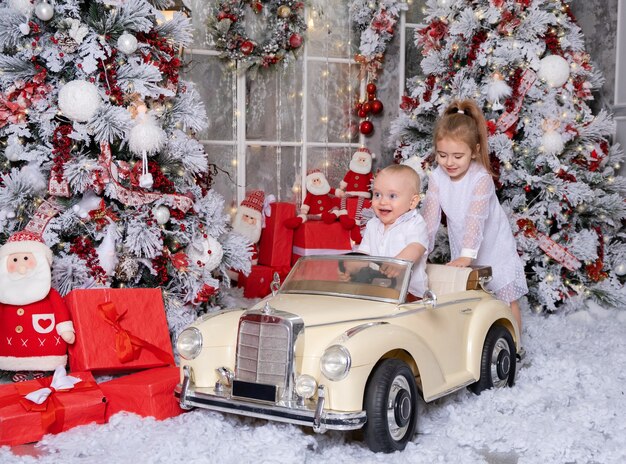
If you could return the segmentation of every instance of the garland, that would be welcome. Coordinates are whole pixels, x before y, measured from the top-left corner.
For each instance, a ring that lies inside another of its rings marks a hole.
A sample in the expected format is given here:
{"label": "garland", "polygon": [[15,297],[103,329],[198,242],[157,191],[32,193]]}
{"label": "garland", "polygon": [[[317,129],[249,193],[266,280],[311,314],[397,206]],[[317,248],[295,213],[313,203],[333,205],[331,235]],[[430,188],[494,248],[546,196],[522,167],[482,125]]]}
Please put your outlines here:
{"label": "garland", "polygon": [[365,99],[356,102],[355,111],[359,117],[363,119],[360,124],[359,129],[362,134],[368,136],[373,133],[374,128],[369,115],[379,115],[383,110],[383,104],[376,96],[377,88],[375,82],[382,65],[387,46],[394,36],[395,31],[394,27],[398,20],[401,9],[407,9],[406,3],[398,0],[353,0],[350,5],[354,28],[361,31],[360,37],[359,52],[355,57],[355,61],[361,65],[360,80],[367,79]]}
{"label": "garland", "polygon": [[[297,0],[220,0],[215,9],[213,15],[209,17],[209,32],[215,41],[216,49],[221,52],[220,57],[235,61],[243,65],[245,70],[267,68],[289,60],[290,52],[294,52],[301,47],[306,26],[303,15],[304,2]],[[245,18],[246,7],[250,7],[255,14],[262,14],[265,7],[268,20],[266,28],[267,33],[262,43],[258,43],[246,35]]]}

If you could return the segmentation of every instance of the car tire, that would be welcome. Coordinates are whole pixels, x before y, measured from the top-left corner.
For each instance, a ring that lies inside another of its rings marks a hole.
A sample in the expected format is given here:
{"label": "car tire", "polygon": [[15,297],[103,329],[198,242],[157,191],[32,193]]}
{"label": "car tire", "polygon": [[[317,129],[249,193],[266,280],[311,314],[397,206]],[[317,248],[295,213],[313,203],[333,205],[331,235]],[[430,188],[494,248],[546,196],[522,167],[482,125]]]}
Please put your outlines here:
{"label": "car tire", "polygon": [[470,390],[479,395],[482,391],[493,388],[501,388],[509,386],[513,386],[515,379],[516,366],[515,345],[512,337],[509,331],[501,325],[493,325],[487,334],[483,347],[480,369],[480,377],[478,381],[470,386]]}
{"label": "car tire", "polygon": [[402,450],[413,436],[415,431],[417,420],[417,400],[418,394],[414,374],[406,363],[397,359],[385,359],[375,369],[369,380],[366,388],[364,405],[367,415],[367,421],[363,429],[365,442],[372,451],[389,453]]}

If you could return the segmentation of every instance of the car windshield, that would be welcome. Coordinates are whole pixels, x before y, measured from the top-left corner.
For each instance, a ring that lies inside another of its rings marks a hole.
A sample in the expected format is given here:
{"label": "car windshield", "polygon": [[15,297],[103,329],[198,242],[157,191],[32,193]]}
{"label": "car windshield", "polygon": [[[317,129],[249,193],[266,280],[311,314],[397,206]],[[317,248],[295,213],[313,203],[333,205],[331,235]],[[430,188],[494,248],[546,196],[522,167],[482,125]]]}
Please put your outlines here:
{"label": "car windshield", "polygon": [[296,293],[319,294],[357,298],[399,303],[404,301],[409,281],[412,262],[391,258],[354,255],[334,255],[332,256],[312,256],[301,258],[296,264],[280,289],[280,293]]}

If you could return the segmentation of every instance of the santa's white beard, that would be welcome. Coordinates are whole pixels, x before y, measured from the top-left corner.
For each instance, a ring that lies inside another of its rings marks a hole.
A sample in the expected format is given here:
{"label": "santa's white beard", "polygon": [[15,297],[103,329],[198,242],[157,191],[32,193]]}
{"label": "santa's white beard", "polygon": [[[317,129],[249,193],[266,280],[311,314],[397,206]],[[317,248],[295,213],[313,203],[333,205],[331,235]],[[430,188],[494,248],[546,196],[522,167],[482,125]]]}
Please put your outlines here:
{"label": "santa's white beard", "polygon": [[330,193],[330,186],[328,182],[325,178],[321,178],[321,185],[315,185],[311,180],[307,180],[307,191],[315,195],[324,195]]}
{"label": "santa's white beard", "polygon": [[48,262],[43,254],[39,253],[33,253],[37,261],[36,268],[25,274],[13,273],[8,273],[6,264],[8,256],[2,259],[0,265],[0,303],[16,305],[24,305],[39,301],[45,298],[50,291],[51,285],[51,271]]}
{"label": "santa's white beard", "polygon": [[242,220],[243,214],[237,213],[234,220],[233,225],[233,229],[240,234],[247,238],[253,243],[255,244],[259,241],[262,229],[262,225],[258,219],[255,224],[250,224]]}
{"label": "santa's white beard", "polygon": [[365,164],[360,163],[358,160],[352,159],[349,166],[350,170],[356,173],[361,174],[366,174],[370,172],[371,170],[371,164],[372,164],[371,160],[365,162]]}

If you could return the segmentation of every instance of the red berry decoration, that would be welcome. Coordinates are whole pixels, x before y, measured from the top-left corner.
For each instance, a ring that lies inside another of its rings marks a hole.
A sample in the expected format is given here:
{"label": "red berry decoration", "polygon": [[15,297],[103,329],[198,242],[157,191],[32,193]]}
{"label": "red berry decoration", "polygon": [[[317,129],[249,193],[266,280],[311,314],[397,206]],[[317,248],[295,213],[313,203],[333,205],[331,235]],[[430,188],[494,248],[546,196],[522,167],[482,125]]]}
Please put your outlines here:
{"label": "red berry decoration", "polygon": [[366,121],[361,122],[360,127],[360,132],[364,135],[368,136],[372,134],[374,130],[374,127],[371,121],[366,120]]}
{"label": "red berry decoration", "polygon": [[367,83],[366,89],[367,93],[375,93],[377,89],[376,85],[373,83],[369,83],[368,85]]}
{"label": "red berry decoration", "polygon": [[370,102],[371,109],[372,114],[380,114],[383,110],[384,107],[382,102],[376,99]]}
{"label": "red berry decoration", "polygon": [[531,189],[530,185],[526,185],[524,188],[525,192],[529,193],[531,190]]}
{"label": "red berry decoration", "polygon": [[290,47],[294,49],[298,48],[302,45],[303,39],[301,35],[296,33],[294,35],[293,33],[289,39],[289,43]]}
{"label": "red berry decoration", "polygon": [[368,100],[371,101],[372,101],[376,99],[376,94],[374,93],[368,93]]}
{"label": "red berry decoration", "polygon": [[240,49],[243,54],[247,55],[251,54],[254,49],[254,44],[250,41],[244,41],[241,45]]}

